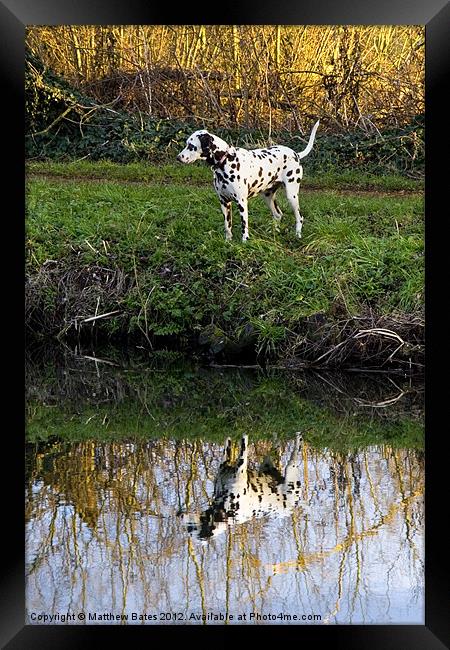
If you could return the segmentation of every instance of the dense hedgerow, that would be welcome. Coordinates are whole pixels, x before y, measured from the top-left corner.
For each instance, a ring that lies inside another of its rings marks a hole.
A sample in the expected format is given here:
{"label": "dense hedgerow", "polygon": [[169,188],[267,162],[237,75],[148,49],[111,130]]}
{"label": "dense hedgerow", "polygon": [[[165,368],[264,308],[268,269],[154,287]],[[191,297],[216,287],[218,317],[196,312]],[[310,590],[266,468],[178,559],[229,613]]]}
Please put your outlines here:
{"label": "dense hedgerow", "polygon": [[[273,142],[280,142],[299,151],[305,147],[310,133],[265,133],[261,130],[215,128],[195,120],[177,121],[166,119],[152,119],[141,113],[134,114],[117,110],[111,105],[100,105],[71,86],[63,79],[45,67],[35,56],[28,52],[26,63],[26,154],[29,159],[71,160],[85,158],[92,160],[108,160],[125,163],[143,160],[172,159],[193,130],[206,126],[234,145],[249,147],[264,146]],[[313,172],[355,168],[380,174],[399,173],[418,177],[424,172],[424,117],[418,116],[409,126],[371,134],[359,131],[349,133],[329,134],[319,130],[314,149],[308,158],[309,169]]]}

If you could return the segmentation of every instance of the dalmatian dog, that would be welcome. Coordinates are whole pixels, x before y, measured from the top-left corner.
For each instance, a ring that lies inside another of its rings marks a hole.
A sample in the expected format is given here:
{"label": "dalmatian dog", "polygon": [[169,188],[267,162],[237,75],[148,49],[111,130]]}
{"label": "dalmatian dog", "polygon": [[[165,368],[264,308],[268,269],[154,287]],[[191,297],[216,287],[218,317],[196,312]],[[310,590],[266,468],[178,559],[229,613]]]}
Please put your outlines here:
{"label": "dalmatian dog", "polygon": [[284,476],[268,456],[256,471],[248,468],[248,436],[244,435],[241,441],[239,457],[235,463],[231,463],[231,438],[226,439],[223,461],[220,466],[215,482],[212,500],[208,508],[199,515],[182,515],[190,535],[196,533],[199,539],[204,541],[225,531],[228,525],[241,524],[253,518],[260,518],[266,516],[286,516],[301,502],[300,493],[301,483],[299,479],[300,470],[299,451],[301,436],[298,432],[290,459],[286,466]]}
{"label": "dalmatian dog", "polygon": [[231,146],[219,137],[204,130],[195,131],[187,140],[185,148],[178,154],[177,160],[184,163],[192,163],[198,160],[203,160],[212,168],[214,175],[214,186],[219,198],[224,219],[226,240],[232,240],[232,201],[236,203],[240,212],[242,227],[242,241],[249,239],[248,218],[248,199],[258,194],[262,194],[276,222],[281,219],[282,213],[275,200],[276,191],[283,185],[287,198],[295,215],[296,223],[296,234],[300,239],[303,222],[298,203],[299,185],[303,175],[303,171],[300,160],[309,154],[313,146],[319,123],[318,120],[313,128],[306,148],[300,154],[285,146],[272,146],[267,148],[248,150]]}

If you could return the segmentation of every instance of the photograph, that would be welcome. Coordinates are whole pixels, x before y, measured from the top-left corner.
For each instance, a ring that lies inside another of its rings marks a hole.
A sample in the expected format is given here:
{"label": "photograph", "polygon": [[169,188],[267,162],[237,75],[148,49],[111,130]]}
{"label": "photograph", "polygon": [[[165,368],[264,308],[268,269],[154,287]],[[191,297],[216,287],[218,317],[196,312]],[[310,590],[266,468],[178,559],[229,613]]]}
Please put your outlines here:
{"label": "photograph", "polygon": [[25,30],[25,626],[425,626],[425,56],[427,36],[424,24],[331,24],[303,25],[28,24]]}

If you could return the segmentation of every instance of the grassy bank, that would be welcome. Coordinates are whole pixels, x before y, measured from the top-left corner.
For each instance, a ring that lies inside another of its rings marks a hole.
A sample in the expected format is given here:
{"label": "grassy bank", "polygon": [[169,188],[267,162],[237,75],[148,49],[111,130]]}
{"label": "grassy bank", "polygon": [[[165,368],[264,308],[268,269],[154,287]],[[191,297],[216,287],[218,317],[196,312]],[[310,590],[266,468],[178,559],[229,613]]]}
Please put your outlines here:
{"label": "grassy bank", "polygon": [[[69,165],[39,163],[29,164],[27,186],[27,321],[30,331],[64,338],[130,336],[137,337],[146,344],[169,340],[183,346],[202,346],[211,353],[228,355],[252,349],[262,358],[276,360],[315,359],[326,353],[325,361],[354,364],[357,359],[374,357],[373,365],[415,362],[423,356],[423,201],[421,184],[401,177],[379,177],[348,172],[341,176],[325,174],[307,179],[299,201],[305,220],[302,240],[295,239],[293,216],[281,191],[279,204],[285,214],[278,231],[263,201],[258,198],[250,202],[250,242],[241,244],[239,216],[234,214],[234,241],[224,242],[223,221],[208,169],[200,166],[117,165],[81,162]],[[373,330],[355,338],[360,330]]]}

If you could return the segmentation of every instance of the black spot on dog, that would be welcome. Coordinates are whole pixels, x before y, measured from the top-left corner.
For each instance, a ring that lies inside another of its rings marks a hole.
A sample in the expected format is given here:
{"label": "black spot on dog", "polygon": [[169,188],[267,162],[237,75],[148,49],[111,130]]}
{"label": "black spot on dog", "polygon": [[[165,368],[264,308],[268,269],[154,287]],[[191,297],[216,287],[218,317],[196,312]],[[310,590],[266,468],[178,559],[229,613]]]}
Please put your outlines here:
{"label": "black spot on dog", "polygon": [[286,176],[291,176],[293,172],[293,170],[289,170],[286,174]]}
{"label": "black spot on dog", "polygon": [[198,137],[200,141],[202,149],[202,150],[206,148],[210,148],[213,139],[211,135],[207,133],[203,133],[205,134],[200,134]]}
{"label": "black spot on dog", "polygon": [[213,157],[211,154],[211,150],[214,150],[217,146],[213,145],[213,137],[208,133],[198,135],[201,146],[202,153],[201,156],[202,159],[205,159],[206,163],[211,165],[215,162]]}

